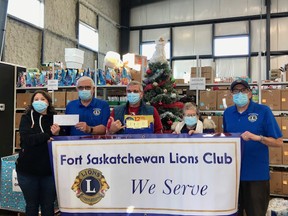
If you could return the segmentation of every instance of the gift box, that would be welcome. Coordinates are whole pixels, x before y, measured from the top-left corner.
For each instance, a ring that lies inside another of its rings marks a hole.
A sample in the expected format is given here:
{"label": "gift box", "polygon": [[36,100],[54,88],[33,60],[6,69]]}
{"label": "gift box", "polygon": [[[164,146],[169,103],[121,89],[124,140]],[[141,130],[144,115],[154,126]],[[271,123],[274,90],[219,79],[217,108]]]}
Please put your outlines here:
{"label": "gift box", "polygon": [[1,191],[0,200],[0,208],[2,209],[19,212],[25,212],[25,201],[21,190],[18,184],[17,177],[15,169],[15,162],[18,157],[18,154],[17,154],[1,158],[1,176],[0,193]]}

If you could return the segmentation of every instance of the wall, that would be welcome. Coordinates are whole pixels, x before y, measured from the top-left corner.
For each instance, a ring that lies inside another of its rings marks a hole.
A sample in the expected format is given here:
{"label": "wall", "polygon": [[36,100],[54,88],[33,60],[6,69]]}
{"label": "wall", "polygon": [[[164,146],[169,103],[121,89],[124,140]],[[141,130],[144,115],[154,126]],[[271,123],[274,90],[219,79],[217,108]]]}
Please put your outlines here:
{"label": "wall", "polygon": [[[163,36],[170,41],[169,28],[159,28],[149,29],[149,25],[176,24],[177,23],[203,21],[211,20],[211,24],[199,24],[181,27],[172,27],[173,42],[173,57],[180,57],[200,55],[212,55],[212,27],[213,19],[219,19],[250,16],[260,16],[266,13],[265,1],[263,0],[196,0],[180,0],[176,1],[169,0],[134,8],[131,12],[131,26],[136,27],[147,26],[142,32],[142,42],[152,41],[156,40],[159,36]],[[218,59],[214,62],[212,58],[201,60],[201,66],[214,66],[216,71],[216,75],[220,77],[231,76],[242,76],[247,74],[248,66],[248,58]],[[288,25],[288,17],[271,19],[271,51],[288,51],[288,40],[285,38],[288,33],[288,28],[284,27]],[[251,20],[251,52],[266,52],[266,19]],[[215,23],[215,35],[249,34],[248,21]],[[190,77],[190,68],[196,66],[196,60],[174,60],[172,66],[175,78]],[[253,80],[264,79],[266,75],[266,61],[265,57],[260,58],[256,57],[251,57],[251,72]],[[288,0],[272,0],[271,13],[288,13]],[[135,30],[130,32],[130,52],[139,53],[139,30]],[[284,55],[271,58],[271,69],[282,67],[284,63],[288,63],[288,55]]]}
{"label": "wall", "polygon": [[[10,63],[26,66],[28,68],[40,67],[41,63],[41,51],[43,47],[43,63],[58,61],[65,62],[65,48],[73,47],[77,47],[77,30],[78,26],[77,11],[77,0],[45,0],[45,8],[44,29],[39,29],[18,20],[8,17],[7,22],[7,27],[3,60]],[[119,51],[119,33],[118,24],[120,19],[119,6],[120,0],[80,0],[79,14],[80,20],[90,25],[96,29],[99,22],[99,43],[98,64],[102,68],[104,56],[108,50]],[[85,53],[83,68],[94,68],[94,64],[98,54],[85,48],[80,47]]]}

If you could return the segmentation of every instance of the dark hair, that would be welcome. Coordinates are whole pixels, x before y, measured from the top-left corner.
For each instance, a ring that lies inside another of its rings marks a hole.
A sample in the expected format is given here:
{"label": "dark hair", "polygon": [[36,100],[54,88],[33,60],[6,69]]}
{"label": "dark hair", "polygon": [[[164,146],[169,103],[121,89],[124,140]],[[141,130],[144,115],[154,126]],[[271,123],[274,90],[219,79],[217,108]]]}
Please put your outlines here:
{"label": "dark hair", "polygon": [[54,106],[52,104],[52,99],[50,95],[46,91],[42,90],[38,90],[34,92],[32,96],[30,101],[30,105],[27,107],[26,112],[27,113],[33,109],[34,110],[33,106],[32,105],[32,104],[34,100],[35,95],[38,94],[38,93],[43,95],[48,102],[47,113],[48,114],[56,114],[56,112]]}

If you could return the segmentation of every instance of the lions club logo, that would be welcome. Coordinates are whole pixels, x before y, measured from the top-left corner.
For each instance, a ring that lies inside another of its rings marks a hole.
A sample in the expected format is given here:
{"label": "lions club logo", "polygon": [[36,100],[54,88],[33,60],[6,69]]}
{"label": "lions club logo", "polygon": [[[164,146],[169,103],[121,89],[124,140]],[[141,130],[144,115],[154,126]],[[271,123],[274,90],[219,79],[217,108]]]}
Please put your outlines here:
{"label": "lions club logo", "polygon": [[252,113],[248,114],[249,116],[248,115],[248,120],[251,122],[256,122],[258,118],[258,114],[256,113]]}
{"label": "lions club logo", "polygon": [[90,205],[93,205],[97,203],[103,198],[110,187],[102,174],[102,172],[96,169],[89,168],[81,171],[77,175],[71,188],[75,193],[78,198],[83,202]]}

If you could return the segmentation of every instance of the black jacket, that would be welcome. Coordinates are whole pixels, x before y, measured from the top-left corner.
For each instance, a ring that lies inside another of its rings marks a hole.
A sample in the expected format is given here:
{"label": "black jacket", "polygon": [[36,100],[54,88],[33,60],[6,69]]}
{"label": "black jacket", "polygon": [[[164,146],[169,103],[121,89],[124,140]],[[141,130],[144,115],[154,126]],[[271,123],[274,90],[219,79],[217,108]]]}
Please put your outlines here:
{"label": "black jacket", "polygon": [[[48,145],[47,141],[53,136],[50,130],[50,126],[52,126],[53,122],[53,114],[42,115],[35,111],[32,111],[32,119],[31,116],[31,111],[26,114],[23,114],[20,123],[19,132],[20,130],[20,143],[21,149],[19,153],[19,156],[16,162],[16,171],[32,175],[43,176],[47,176],[52,175],[52,171],[49,158]],[[43,132],[41,129],[42,126]]]}

